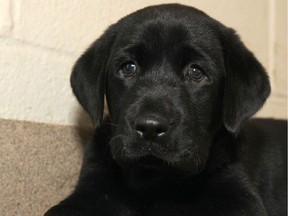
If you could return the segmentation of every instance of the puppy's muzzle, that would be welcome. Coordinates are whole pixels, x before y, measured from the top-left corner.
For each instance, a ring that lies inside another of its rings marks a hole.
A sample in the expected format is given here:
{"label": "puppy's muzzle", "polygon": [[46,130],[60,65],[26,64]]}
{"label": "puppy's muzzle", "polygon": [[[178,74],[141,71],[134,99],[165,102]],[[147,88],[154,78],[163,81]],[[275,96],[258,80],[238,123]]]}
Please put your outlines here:
{"label": "puppy's muzzle", "polygon": [[168,119],[161,117],[142,116],[138,116],[135,121],[134,125],[134,129],[138,135],[140,137],[146,140],[150,140],[154,141],[166,136],[166,135],[169,130],[170,126]]}

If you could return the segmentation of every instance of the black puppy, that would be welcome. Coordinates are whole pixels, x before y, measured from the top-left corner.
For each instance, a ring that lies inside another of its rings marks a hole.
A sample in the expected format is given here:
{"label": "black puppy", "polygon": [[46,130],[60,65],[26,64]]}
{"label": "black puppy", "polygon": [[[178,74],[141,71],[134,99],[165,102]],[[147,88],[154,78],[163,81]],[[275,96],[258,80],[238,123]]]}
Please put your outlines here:
{"label": "black puppy", "polygon": [[[261,108],[270,92],[270,87],[268,77],[263,68],[250,51],[244,46],[235,32],[196,9],[175,4],[149,7],[129,15],[110,27],[78,60],[73,70],[71,81],[74,93],[93,120],[96,129],[93,138],[86,148],[83,165],[78,184],[74,192],[62,202],[48,211],[45,216],[170,216],[286,216],[286,121],[254,120],[244,124],[246,120]],[[106,93],[110,117],[102,122],[104,93]]]}

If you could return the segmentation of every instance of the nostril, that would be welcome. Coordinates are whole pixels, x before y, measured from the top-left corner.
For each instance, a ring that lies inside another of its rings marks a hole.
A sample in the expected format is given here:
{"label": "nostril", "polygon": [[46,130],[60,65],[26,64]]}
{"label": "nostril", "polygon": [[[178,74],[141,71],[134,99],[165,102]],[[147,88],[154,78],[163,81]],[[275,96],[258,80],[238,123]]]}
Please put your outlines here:
{"label": "nostril", "polygon": [[158,117],[157,118],[153,117],[149,117],[142,116],[138,117],[137,117],[135,121],[134,128],[138,134],[145,138],[146,139],[153,139],[164,135],[169,129],[169,123],[167,119]]}
{"label": "nostril", "polygon": [[149,129],[149,125],[148,127],[147,123],[144,118],[137,118],[135,122],[134,128],[139,135],[142,136],[146,134]]}
{"label": "nostril", "polygon": [[158,135],[159,136],[164,135],[168,130],[168,128],[164,127],[157,127],[156,130],[155,130]]}
{"label": "nostril", "polygon": [[145,133],[146,129],[144,125],[138,124],[135,125],[135,130],[138,132]]}

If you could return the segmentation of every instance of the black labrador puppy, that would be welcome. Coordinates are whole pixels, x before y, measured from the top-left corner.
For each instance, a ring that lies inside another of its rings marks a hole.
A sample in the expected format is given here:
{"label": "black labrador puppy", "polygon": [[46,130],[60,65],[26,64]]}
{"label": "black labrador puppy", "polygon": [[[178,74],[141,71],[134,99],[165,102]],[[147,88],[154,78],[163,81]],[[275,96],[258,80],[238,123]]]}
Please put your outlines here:
{"label": "black labrador puppy", "polygon": [[[91,116],[95,127],[95,132],[91,141],[86,147],[83,165],[78,184],[74,192],[67,198],[49,210],[44,216],[203,216],[286,216],[286,122],[271,120],[247,120],[261,108],[270,93],[270,87],[268,77],[264,69],[251,52],[246,48],[232,29],[226,27],[197,9],[176,4],[147,7],[126,17],[110,27],[78,60],[72,72],[71,82],[74,93],[81,104]],[[105,93],[106,95],[110,117],[102,121]]]}

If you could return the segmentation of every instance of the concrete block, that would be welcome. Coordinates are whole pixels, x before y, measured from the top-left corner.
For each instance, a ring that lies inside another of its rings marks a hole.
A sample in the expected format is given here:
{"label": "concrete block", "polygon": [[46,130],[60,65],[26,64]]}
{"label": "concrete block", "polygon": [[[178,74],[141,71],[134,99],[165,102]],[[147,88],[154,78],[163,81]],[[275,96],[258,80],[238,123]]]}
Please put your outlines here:
{"label": "concrete block", "polygon": [[64,51],[69,53],[74,52],[80,53],[106,29],[106,27],[110,25],[112,20],[111,15],[113,12],[109,7],[111,6],[111,2],[107,1],[84,1],[78,0],[64,1],[50,0],[52,1],[36,0],[32,0],[28,1],[23,1],[20,10],[18,19],[15,22],[14,37],[20,40],[40,46]]}
{"label": "concrete block", "polygon": [[274,60],[275,65],[274,69],[275,83],[275,92],[279,95],[286,96],[287,99],[287,1],[285,0],[278,0],[280,1],[275,1],[276,6],[275,19],[275,45],[274,56],[275,62]]}
{"label": "concrete block", "polygon": [[0,0],[0,37],[6,36],[10,34],[11,31],[13,26],[12,15],[12,10],[11,1],[9,0]]}
{"label": "concrete block", "polygon": [[269,97],[267,101],[263,107],[256,115],[256,117],[274,118],[279,119],[287,119],[287,98],[285,97],[275,95],[271,95],[271,97]]}
{"label": "concrete block", "polygon": [[71,91],[69,80],[71,68],[76,58],[58,54],[54,52],[50,52],[46,50],[32,48],[26,45],[7,40],[5,41],[0,41],[0,63],[1,67],[0,76],[0,90],[1,94],[0,99],[0,115],[2,118],[26,120],[62,124],[74,124],[73,119],[69,114],[70,110],[78,106],[78,104]]}
{"label": "concrete block", "polygon": [[[14,36],[18,39],[42,46],[69,52],[75,52],[80,53],[106,29],[110,25],[129,13],[146,6],[151,5],[174,2],[175,1],[163,0],[131,1],[130,0],[116,1],[91,0],[83,1],[79,0],[63,1],[52,0],[48,1],[42,0],[30,0],[28,1],[21,1],[21,5],[18,17],[15,21]],[[183,0],[178,3],[190,5],[202,9],[212,16],[238,31],[243,39],[265,65],[268,57],[267,46],[268,42],[266,37],[268,29],[266,17],[267,15],[267,0],[239,0],[229,1],[225,0],[213,1],[199,1]],[[20,4],[19,0],[14,4]],[[257,13],[254,12],[257,7]]]}

